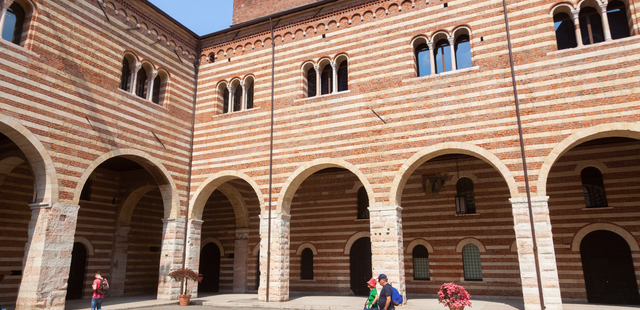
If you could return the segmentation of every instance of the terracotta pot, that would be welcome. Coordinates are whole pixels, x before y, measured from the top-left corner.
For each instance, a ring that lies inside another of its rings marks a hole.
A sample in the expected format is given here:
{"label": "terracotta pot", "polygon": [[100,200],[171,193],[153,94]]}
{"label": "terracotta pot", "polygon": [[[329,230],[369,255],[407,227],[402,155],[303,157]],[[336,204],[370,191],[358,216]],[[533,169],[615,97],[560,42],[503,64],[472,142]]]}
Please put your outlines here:
{"label": "terracotta pot", "polygon": [[179,295],[179,302],[180,306],[188,306],[190,301],[191,295]]}
{"label": "terracotta pot", "polygon": [[464,310],[464,306],[458,306],[460,307],[452,306],[450,304],[449,309],[452,310]]}

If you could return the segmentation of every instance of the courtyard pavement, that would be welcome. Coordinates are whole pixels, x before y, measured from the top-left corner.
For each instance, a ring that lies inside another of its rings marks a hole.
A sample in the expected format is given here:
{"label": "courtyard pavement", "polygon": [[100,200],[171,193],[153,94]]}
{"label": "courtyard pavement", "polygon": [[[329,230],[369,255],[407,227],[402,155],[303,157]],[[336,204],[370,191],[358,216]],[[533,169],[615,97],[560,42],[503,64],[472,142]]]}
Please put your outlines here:
{"label": "courtyard pavement", "polygon": [[[217,294],[193,299],[190,308],[204,310],[223,308],[233,308],[237,310],[253,310],[257,308],[270,309],[313,310],[362,310],[366,297],[340,296],[300,296],[292,295],[290,301],[278,303],[259,303],[256,294]],[[182,310],[186,308],[178,306],[177,301],[168,301],[156,300],[154,296],[137,296],[135,297],[106,298],[103,305],[103,310],[147,309],[170,310]],[[514,299],[503,299],[481,300],[472,298],[472,310],[523,310],[524,308],[522,300]],[[436,298],[410,298],[405,306],[398,307],[398,310],[449,310],[438,303]],[[619,306],[584,304],[563,304],[563,310],[623,310],[640,309],[640,306]],[[67,301],[66,310],[90,310],[90,299]]]}

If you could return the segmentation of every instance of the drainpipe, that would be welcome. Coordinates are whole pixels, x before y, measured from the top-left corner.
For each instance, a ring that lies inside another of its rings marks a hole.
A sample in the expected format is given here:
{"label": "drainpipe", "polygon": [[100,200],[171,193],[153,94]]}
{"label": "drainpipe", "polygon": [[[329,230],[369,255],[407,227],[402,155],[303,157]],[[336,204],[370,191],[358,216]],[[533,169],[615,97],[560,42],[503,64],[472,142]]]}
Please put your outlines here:
{"label": "drainpipe", "polygon": [[271,218],[272,210],[271,206],[272,200],[272,185],[273,163],[274,117],[274,94],[275,72],[275,45],[272,20],[270,17],[269,21],[270,25],[272,49],[272,68],[271,91],[271,110],[270,133],[270,144],[269,167],[269,184],[268,207],[268,235],[267,254],[266,297],[266,302],[269,302],[270,270],[271,246]]}
{"label": "drainpipe", "polygon": [[530,223],[532,235],[533,249],[535,266],[540,300],[541,310],[545,309],[542,283],[541,278],[541,274],[538,256],[538,251],[535,228],[529,181],[523,133],[519,104],[518,94],[515,75],[514,61],[509,26],[506,0],[502,0],[503,4],[504,16],[507,38],[512,82],[517,120],[520,146],[522,157],[523,168],[529,214]]}
{"label": "drainpipe", "polygon": [[[196,50],[196,57],[193,63],[194,65],[194,86],[193,101],[191,125],[191,133],[188,168],[188,181],[186,191],[187,195],[186,206],[185,225],[183,254],[183,259],[182,268],[186,268],[187,247],[189,226],[190,206],[191,179],[192,173],[193,151],[194,147],[195,125],[195,115],[198,87],[198,81],[201,51],[202,48],[200,40]],[[181,286],[180,291],[183,292],[184,288],[184,282],[181,282]]]}

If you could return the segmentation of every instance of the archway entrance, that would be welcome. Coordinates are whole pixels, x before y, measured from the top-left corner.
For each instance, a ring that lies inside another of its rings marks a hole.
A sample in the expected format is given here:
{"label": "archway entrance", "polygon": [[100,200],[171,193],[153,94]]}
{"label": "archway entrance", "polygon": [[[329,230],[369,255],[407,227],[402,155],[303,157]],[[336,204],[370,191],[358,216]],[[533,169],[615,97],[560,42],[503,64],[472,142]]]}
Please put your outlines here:
{"label": "archway entrance", "polygon": [[85,246],[82,243],[76,242],[73,247],[71,263],[68,283],[67,294],[66,300],[82,299],[85,286],[86,274],[87,250]]}
{"label": "archway entrance", "polygon": [[370,280],[372,276],[372,255],[370,238],[364,237],[355,241],[350,250],[350,281],[351,289],[356,296],[369,296],[369,291],[366,282]]}
{"label": "archway entrance", "polygon": [[580,247],[580,252],[581,256],[588,301],[592,303],[617,304],[640,304],[640,298],[632,258],[631,251],[625,239],[619,235],[610,231],[600,230],[589,233],[582,241]]}
{"label": "archway entrance", "polygon": [[212,293],[219,292],[220,268],[220,255],[221,255],[219,247],[214,243],[209,243],[203,247],[200,254],[200,264],[199,271],[203,277],[202,281],[198,286],[199,293]]}

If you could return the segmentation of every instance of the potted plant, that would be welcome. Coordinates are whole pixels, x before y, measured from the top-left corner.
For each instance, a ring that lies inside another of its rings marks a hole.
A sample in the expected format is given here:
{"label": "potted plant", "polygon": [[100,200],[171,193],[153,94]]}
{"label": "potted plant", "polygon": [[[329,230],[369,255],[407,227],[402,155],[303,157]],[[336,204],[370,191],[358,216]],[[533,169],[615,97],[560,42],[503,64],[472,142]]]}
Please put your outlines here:
{"label": "potted plant", "polygon": [[463,310],[465,306],[471,307],[470,296],[468,292],[461,286],[457,285],[453,283],[444,283],[438,292],[438,299],[439,303],[443,304],[449,307],[450,310]]}
{"label": "potted plant", "polygon": [[187,295],[188,291],[187,286],[188,281],[198,282],[202,282],[202,275],[198,274],[194,271],[190,269],[186,268],[182,268],[169,273],[168,275],[172,280],[183,284],[183,289],[179,297],[180,306],[187,306],[190,301],[191,295]]}

